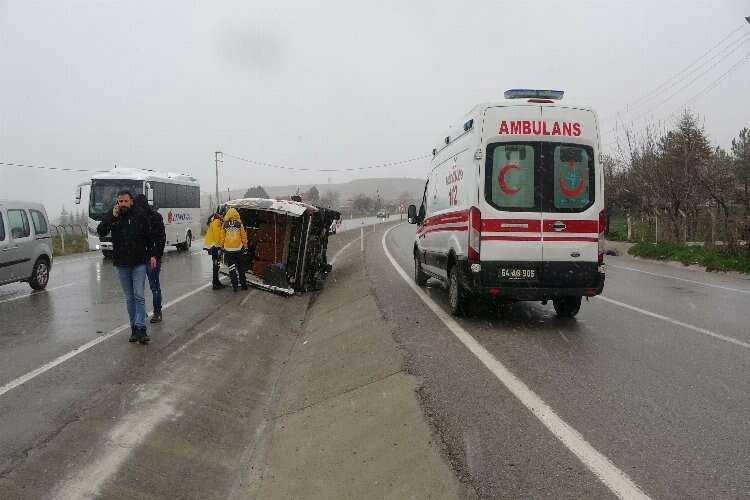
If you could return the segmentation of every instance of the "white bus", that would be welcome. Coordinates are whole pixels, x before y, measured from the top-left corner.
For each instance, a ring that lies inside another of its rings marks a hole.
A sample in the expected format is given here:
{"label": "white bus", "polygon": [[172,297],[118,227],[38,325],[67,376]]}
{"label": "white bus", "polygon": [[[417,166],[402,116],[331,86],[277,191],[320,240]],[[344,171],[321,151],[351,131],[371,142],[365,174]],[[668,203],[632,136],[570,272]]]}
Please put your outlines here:
{"label": "white bus", "polygon": [[164,173],[148,170],[124,168],[116,168],[110,171],[96,175],[89,181],[79,185],[76,196],[76,204],[80,204],[82,187],[90,184],[87,236],[90,250],[101,250],[105,257],[110,257],[112,253],[112,244],[109,236],[100,238],[95,230],[106,213],[110,211],[116,200],[118,190],[129,190],[133,195],[145,193],[151,205],[159,211],[163,218],[166,232],[166,245],[174,245],[180,250],[188,250],[194,239],[200,237],[201,232],[200,209],[200,185],[194,177],[182,174]]}

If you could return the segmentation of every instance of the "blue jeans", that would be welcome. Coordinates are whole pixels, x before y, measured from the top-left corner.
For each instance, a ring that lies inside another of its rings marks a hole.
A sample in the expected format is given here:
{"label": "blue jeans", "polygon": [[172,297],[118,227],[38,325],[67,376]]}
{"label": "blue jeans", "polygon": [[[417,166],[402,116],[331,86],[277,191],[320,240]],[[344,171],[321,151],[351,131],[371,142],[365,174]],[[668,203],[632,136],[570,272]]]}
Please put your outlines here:
{"label": "blue jeans", "polygon": [[157,266],[153,270],[148,264],[146,269],[149,285],[152,293],[153,303],[153,308],[154,312],[161,313],[162,307],[162,292],[160,286],[160,280],[161,260],[157,258]]}
{"label": "blue jeans", "polygon": [[122,288],[125,294],[127,307],[131,328],[145,329],[145,316],[146,316],[144,296],[147,264],[142,264],[135,266],[122,266],[117,268]]}

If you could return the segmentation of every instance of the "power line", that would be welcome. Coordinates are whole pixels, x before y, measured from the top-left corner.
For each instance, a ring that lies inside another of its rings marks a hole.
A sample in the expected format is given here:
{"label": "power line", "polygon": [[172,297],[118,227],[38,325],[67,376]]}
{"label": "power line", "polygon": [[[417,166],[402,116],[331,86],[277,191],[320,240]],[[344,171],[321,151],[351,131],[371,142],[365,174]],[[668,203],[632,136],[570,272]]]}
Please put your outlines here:
{"label": "power line", "polygon": [[[678,94],[692,86],[698,80],[708,74],[708,72],[720,64],[740,48],[741,45],[725,55],[701,73],[657,104],[637,116],[629,121],[635,122],[650,114],[656,109],[664,104],[673,98]],[[749,51],[727,71],[709,85],[709,90],[704,89],[683,103],[680,107],[683,107],[694,102],[698,95],[706,91],[706,93],[711,90],[714,83],[718,85],[718,82],[722,80],[742,64],[750,55]],[[606,133],[616,133],[618,126],[616,123],[614,126],[607,129]],[[750,36],[745,39],[750,41]]]}
{"label": "power line", "polygon": [[[691,97],[678,109],[658,120],[658,122],[663,122],[674,117],[685,107],[695,102],[716,88],[721,82],[727,78],[734,72],[741,67],[741,65],[750,60],[750,53],[747,53],[743,58],[738,61],[726,71],[698,92]],[[603,146],[619,145],[619,141],[615,140],[607,143]],[[610,129],[611,131],[615,129]]]}
{"label": "power line", "polygon": [[433,157],[429,154],[407,159],[380,164],[360,167],[355,167],[336,169],[319,169],[311,168],[291,167],[255,160],[245,158],[227,153],[224,153],[224,156],[250,164],[266,167],[293,171],[314,172],[349,172],[390,167],[405,164]]}
{"label": "power line", "polygon": [[[721,63],[740,48],[740,45],[713,64],[703,72],[678,89],[663,100],[645,112],[637,116],[634,120],[637,120],[651,113],[655,109],[659,107],[671,99],[684,90],[685,90],[691,86],[699,79],[706,75],[711,70]],[[750,54],[750,53],[746,53],[742,60]],[[745,39],[750,41],[750,35]]]}
{"label": "power line", "polygon": [[69,172],[92,172],[96,173],[103,172],[108,172],[105,170],[75,169],[71,168],[55,167],[28,164],[24,164],[5,162],[0,162],[0,166],[16,167],[34,169],[51,170]]}
{"label": "power line", "polygon": [[[678,83],[678,79],[684,75],[694,73],[711,60],[702,61],[708,56],[721,46],[738,32],[746,28],[744,23],[732,31],[700,56],[675,74],[650,91],[644,94],[621,110],[629,114],[633,108],[637,108],[640,104],[662,94]],[[739,42],[740,45],[746,41],[748,35],[744,35],[731,43],[724,50]],[[617,111],[615,115],[620,114]],[[697,67],[693,68],[697,63]]]}
{"label": "power line", "polygon": [[[691,104],[710,92],[714,89],[725,79],[732,73],[738,69],[744,63],[750,60],[750,53],[747,53],[743,58],[738,61],[724,73],[685,102],[684,106]],[[666,117],[665,119],[671,118],[679,112],[677,110]]]}

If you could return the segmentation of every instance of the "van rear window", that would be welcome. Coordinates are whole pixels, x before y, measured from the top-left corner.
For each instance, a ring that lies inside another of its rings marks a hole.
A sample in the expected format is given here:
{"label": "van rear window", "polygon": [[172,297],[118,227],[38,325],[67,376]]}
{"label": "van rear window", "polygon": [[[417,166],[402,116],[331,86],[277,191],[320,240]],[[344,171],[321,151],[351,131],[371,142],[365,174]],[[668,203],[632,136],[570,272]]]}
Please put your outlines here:
{"label": "van rear window", "polygon": [[37,210],[31,209],[30,212],[36,235],[46,234],[48,231],[48,227],[47,222],[45,216],[41,212]]}
{"label": "van rear window", "polygon": [[537,166],[537,148],[529,144],[500,144],[495,146],[492,152],[492,169],[488,181],[489,200],[492,204],[501,209],[534,209],[536,205],[535,194],[535,182]]}

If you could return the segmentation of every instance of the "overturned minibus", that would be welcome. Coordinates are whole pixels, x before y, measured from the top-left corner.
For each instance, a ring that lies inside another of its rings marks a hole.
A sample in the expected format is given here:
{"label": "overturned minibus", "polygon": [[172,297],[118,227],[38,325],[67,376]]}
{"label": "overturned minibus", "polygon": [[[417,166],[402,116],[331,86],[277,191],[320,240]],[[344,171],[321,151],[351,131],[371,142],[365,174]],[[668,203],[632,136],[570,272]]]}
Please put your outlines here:
{"label": "overturned minibus", "polygon": [[[328,237],[332,223],[340,218],[340,212],[295,201],[252,198],[230,200],[225,203],[225,208],[236,208],[247,231],[249,250],[246,263],[248,285],[268,291],[284,295],[291,295],[311,290],[319,290],[331,268],[327,260]],[[228,266],[222,261],[221,274],[228,274]]]}

